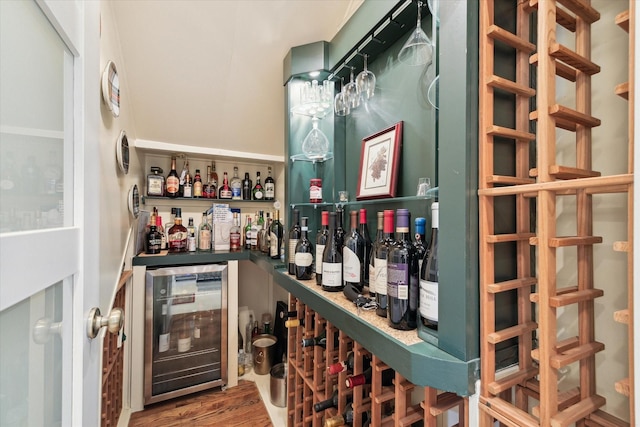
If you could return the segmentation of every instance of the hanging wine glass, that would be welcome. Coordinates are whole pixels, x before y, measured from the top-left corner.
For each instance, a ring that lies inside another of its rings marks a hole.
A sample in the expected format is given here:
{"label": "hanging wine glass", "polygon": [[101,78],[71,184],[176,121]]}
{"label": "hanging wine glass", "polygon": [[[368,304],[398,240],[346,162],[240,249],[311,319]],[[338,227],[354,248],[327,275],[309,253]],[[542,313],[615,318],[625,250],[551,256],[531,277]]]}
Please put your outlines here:
{"label": "hanging wine glass", "polygon": [[343,89],[345,98],[349,105],[351,109],[357,108],[360,104],[360,92],[358,86],[355,81],[354,76],[354,67],[350,67],[351,69],[350,77],[350,81]]}
{"label": "hanging wine glass", "polygon": [[337,116],[345,116],[350,114],[350,106],[345,97],[344,86],[344,79],[341,79],[342,82],[341,85],[342,90],[335,96],[334,103],[334,111]]}
{"label": "hanging wine glass", "polygon": [[362,97],[366,100],[370,99],[374,96],[376,80],[376,76],[372,72],[367,69],[367,63],[368,55],[364,53],[364,67],[363,71],[358,74],[356,81],[359,91]]}
{"label": "hanging wine glass", "polygon": [[302,151],[309,160],[320,160],[325,158],[329,150],[329,141],[325,134],[318,128],[319,119],[316,117],[312,117],[312,129],[302,142]]}
{"label": "hanging wine glass", "polygon": [[423,5],[423,1],[418,1],[417,25],[415,30],[410,35],[398,54],[399,61],[405,64],[413,66],[418,66],[427,64],[432,61],[433,51],[433,46],[431,41],[421,27],[421,9]]}

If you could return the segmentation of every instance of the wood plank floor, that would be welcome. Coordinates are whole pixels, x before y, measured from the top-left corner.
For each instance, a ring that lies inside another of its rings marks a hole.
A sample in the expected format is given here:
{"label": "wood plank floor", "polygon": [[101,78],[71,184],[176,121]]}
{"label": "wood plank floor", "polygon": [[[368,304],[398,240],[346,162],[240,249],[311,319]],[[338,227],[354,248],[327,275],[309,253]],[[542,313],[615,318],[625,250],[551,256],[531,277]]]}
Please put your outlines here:
{"label": "wood plank floor", "polygon": [[199,426],[197,427],[212,426],[228,427],[238,426],[267,427],[273,425],[255,383],[248,381],[240,380],[238,386],[222,391],[218,388],[174,399],[149,406],[142,411],[133,413],[129,422],[129,427],[148,427]]}

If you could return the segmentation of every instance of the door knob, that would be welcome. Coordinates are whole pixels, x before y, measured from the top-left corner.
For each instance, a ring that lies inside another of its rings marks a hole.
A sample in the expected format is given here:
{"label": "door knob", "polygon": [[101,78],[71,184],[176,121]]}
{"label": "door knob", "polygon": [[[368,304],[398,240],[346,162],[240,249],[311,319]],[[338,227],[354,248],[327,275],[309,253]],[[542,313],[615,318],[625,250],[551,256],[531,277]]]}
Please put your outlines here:
{"label": "door knob", "polygon": [[62,322],[54,322],[48,318],[42,318],[37,320],[33,328],[32,335],[34,342],[38,344],[45,344],[51,339],[52,335],[57,335],[62,336]]}
{"label": "door knob", "polygon": [[102,316],[99,308],[95,307],[90,310],[87,326],[87,336],[92,339],[96,337],[102,327],[107,327],[107,330],[112,333],[117,334],[123,326],[124,320],[124,310],[120,308],[113,308],[108,316]]}

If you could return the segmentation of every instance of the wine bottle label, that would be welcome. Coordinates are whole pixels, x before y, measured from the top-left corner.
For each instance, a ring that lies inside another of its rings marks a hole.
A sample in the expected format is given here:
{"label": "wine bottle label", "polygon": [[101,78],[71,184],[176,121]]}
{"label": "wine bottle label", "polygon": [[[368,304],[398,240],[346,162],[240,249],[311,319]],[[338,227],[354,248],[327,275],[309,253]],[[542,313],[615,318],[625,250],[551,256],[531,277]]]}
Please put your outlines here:
{"label": "wine bottle label", "polygon": [[160,352],[164,352],[169,350],[170,336],[169,332],[165,334],[160,334],[159,336],[159,340],[158,351]]}
{"label": "wine bottle label", "polygon": [[269,251],[270,256],[276,256],[279,254],[278,241],[277,235],[271,231],[270,236],[270,253]]}
{"label": "wine bottle label", "polygon": [[421,316],[429,320],[437,322],[438,320],[438,282],[433,282],[425,280],[420,280],[419,312]]}
{"label": "wine bottle label", "polygon": [[[375,274],[375,269],[374,265],[369,264],[368,270],[369,272],[369,285],[368,285],[371,292],[375,293],[377,288]],[[374,261],[375,263],[375,258]]]}
{"label": "wine bottle label", "polygon": [[408,293],[409,267],[407,264],[395,263],[388,263],[387,268],[387,294],[392,297],[402,300],[408,300]]}
{"label": "wine bottle label", "polygon": [[333,263],[323,262],[322,267],[322,286],[331,287],[342,287],[342,263]]}
{"label": "wine bottle label", "polygon": [[259,200],[263,199],[264,195],[264,194],[262,190],[263,189],[259,189],[254,192],[254,199]]}
{"label": "wine bottle label", "polygon": [[303,267],[307,267],[313,264],[313,255],[310,253],[295,253],[294,258],[294,263],[296,266]]}
{"label": "wine bottle label", "polygon": [[349,248],[345,246],[343,249],[343,268],[344,280],[347,282],[360,283],[360,261],[356,253]]}
{"label": "wine bottle label", "polygon": [[185,352],[189,350],[190,350],[191,346],[191,336],[184,338],[179,338],[178,341],[178,352]]}
{"label": "wine bottle label", "polygon": [[289,239],[289,245],[288,243],[289,253],[289,263],[294,263],[295,253],[295,249],[299,239]]}
{"label": "wine bottle label", "polygon": [[316,247],[316,258],[315,256],[316,262],[316,273],[318,274],[322,274],[322,262],[323,254],[325,247],[325,245],[319,245],[319,243]]}
{"label": "wine bottle label", "polygon": [[269,199],[273,199],[275,196],[275,187],[273,183],[265,183],[265,198]]}
{"label": "wine bottle label", "polygon": [[200,327],[196,326],[194,329],[194,337],[195,339],[199,339],[201,336],[201,331]]}
{"label": "wine bottle label", "polygon": [[374,264],[375,266],[375,275],[374,273],[376,287],[375,290],[377,294],[383,295],[387,295],[387,263],[386,259],[375,258]]}
{"label": "wine bottle label", "polygon": [[209,250],[211,246],[211,231],[209,230],[201,230],[199,234],[199,249],[202,250]]}
{"label": "wine bottle label", "polygon": [[167,193],[172,194],[174,194],[178,193],[179,189],[179,181],[178,177],[173,176],[169,176],[166,181],[167,191]]}

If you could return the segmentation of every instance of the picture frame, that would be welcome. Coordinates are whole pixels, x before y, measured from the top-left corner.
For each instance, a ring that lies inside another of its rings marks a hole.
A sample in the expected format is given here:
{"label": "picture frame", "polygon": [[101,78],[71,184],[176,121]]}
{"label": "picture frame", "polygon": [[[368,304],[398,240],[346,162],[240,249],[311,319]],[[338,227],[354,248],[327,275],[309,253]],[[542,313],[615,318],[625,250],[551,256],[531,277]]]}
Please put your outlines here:
{"label": "picture frame", "polygon": [[356,199],[359,200],[389,198],[396,197],[397,182],[402,142],[403,120],[389,127],[363,139],[361,148],[360,165]]}

